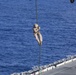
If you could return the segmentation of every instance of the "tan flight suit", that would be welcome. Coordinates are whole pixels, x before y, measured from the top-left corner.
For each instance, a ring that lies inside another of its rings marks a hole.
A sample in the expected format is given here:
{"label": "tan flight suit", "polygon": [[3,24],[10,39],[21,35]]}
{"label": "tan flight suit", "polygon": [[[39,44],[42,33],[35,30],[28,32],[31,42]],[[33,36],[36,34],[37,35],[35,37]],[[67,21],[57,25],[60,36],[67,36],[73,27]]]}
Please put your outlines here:
{"label": "tan flight suit", "polygon": [[42,45],[42,36],[40,32],[39,33],[40,27],[37,25],[39,24],[35,24],[33,28],[34,35],[39,45]]}

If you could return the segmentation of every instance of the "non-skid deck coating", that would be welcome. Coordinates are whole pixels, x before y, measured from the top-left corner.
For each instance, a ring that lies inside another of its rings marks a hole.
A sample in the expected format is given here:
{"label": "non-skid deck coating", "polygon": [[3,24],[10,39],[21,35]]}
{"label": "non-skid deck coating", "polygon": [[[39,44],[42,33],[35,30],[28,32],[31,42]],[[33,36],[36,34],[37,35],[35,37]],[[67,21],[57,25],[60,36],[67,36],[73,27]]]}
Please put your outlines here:
{"label": "non-skid deck coating", "polygon": [[40,74],[43,75],[76,75],[76,60],[72,61],[74,62],[70,62],[56,68],[45,72]]}

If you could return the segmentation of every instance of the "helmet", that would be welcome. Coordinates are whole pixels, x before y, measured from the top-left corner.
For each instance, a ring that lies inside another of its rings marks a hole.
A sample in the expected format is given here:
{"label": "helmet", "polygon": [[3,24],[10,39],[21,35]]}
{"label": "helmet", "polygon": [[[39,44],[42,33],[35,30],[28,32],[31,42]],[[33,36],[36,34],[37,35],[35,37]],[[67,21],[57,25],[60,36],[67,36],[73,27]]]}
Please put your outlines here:
{"label": "helmet", "polygon": [[38,24],[34,24],[35,29],[36,28],[39,27]]}

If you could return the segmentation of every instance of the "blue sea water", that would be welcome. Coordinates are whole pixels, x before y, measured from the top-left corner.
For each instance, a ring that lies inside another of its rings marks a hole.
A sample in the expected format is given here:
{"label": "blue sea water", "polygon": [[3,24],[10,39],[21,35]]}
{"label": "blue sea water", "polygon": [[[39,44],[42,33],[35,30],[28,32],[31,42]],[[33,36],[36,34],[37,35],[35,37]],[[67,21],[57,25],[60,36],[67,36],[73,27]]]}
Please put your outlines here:
{"label": "blue sea water", "polygon": [[[36,17],[35,4],[35,0],[0,0],[0,75],[9,75],[14,72],[21,72],[30,70],[32,67],[37,66],[38,66],[39,51],[40,49],[37,42],[34,37],[33,34],[33,29],[32,31],[33,26],[36,22]],[[71,4],[69,0],[38,0],[38,21],[40,28],[41,26],[41,31],[43,38],[43,43],[41,47],[42,47],[41,54],[41,65],[45,65],[66,57],[66,56],[71,55],[75,55],[76,53],[76,2],[72,4]]]}

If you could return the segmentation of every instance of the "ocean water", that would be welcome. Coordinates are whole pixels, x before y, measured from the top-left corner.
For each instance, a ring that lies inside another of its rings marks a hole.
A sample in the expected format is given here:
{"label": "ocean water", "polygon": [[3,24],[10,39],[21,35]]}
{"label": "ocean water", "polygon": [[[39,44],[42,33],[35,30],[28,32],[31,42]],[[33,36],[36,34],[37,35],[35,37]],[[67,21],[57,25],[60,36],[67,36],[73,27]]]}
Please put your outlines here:
{"label": "ocean water", "polygon": [[[40,65],[38,64],[39,52],[40,49],[37,42],[34,37],[32,27],[33,29],[33,26],[36,22],[36,17],[35,4],[35,0],[0,0],[0,75],[9,75],[12,73],[17,72],[21,72],[30,70],[32,67]],[[55,61],[59,60],[68,56],[69,55],[75,55],[76,53],[76,3],[75,1],[72,5],[69,0],[38,0],[38,23],[41,28],[41,30],[40,30],[43,37],[43,43],[41,47],[41,65],[44,65],[52,63]]]}

